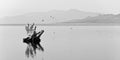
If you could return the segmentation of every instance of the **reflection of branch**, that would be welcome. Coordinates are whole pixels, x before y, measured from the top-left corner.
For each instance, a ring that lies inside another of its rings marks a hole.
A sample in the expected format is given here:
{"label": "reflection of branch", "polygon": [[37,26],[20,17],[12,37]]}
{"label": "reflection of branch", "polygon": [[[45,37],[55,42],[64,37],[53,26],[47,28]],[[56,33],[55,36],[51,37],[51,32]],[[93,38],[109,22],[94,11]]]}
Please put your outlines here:
{"label": "reflection of branch", "polygon": [[33,48],[31,45],[31,42],[30,45],[29,43],[25,52],[25,53],[28,58],[30,54],[33,58],[34,57]]}

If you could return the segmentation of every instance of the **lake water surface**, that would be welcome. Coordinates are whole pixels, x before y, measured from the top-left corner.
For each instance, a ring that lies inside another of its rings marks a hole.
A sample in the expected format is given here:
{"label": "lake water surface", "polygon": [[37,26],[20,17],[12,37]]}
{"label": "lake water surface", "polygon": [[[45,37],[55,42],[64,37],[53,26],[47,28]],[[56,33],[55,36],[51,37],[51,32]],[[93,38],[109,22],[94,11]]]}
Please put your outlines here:
{"label": "lake water surface", "polygon": [[42,40],[41,45],[44,47],[45,51],[43,52],[37,51],[37,53],[36,57],[32,58],[28,58],[25,56],[25,52],[27,45],[28,44],[23,43],[23,40],[21,40],[27,36],[24,26],[0,26],[0,60],[120,60],[120,26],[37,26],[37,31],[39,31],[44,28],[45,32],[41,37]]}

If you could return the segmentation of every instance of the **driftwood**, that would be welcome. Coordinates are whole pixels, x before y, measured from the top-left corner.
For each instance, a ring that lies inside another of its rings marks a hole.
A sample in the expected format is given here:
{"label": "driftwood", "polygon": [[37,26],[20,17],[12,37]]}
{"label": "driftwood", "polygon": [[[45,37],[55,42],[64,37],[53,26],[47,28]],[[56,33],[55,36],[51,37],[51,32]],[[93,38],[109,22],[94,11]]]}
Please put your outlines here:
{"label": "driftwood", "polygon": [[36,53],[36,49],[43,51],[44,51],[44,49],[41,45],[40,43],[41,41],[40,36],[41,38],[41,36],[44,32],[44,30],[42,30],[37,33],[36,31],[36,27],[33,23],[32,25],[28,24],[27,25],[26,27],[25,25],[26,32],[27,30],[27,35],[29,35],[25,38],[23,38],[23,42],[27,44],[28,45],[26,50],[25,53],[28,58],[30,54],[33,58]]}

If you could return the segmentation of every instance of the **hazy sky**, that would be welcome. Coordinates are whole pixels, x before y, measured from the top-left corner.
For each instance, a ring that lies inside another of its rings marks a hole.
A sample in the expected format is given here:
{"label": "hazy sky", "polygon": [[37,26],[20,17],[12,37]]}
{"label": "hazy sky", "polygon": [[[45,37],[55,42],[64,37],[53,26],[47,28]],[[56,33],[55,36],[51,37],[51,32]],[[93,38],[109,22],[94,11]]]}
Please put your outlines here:
{"label": "hazy sky", "polygon": [[119,13],[120,11],[120,0],[0,0],[0,17],[5,16],[20,14],[31,12],[36,12],[40,11],[40,12],[52,10],[56,9],[57,10],[65,10],[74,9],[78,9],[84,11],[96,12],[105,13]]}

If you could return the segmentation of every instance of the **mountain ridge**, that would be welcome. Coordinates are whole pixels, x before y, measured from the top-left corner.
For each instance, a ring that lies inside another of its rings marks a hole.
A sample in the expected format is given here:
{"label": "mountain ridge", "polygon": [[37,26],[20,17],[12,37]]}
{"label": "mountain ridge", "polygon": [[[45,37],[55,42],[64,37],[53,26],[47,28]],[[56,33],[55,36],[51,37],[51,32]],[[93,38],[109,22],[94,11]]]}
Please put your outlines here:
{"label": "mountain ridge", "polygon": [[7,17],[0,19],[0,24],[5,24],[3,23],[8,24],[12,24],[17,23],[20,24],[18,23],[22,24],[20,23],[24,24],[29,23],[34,23],[32,22],[37,23],[52,23],[63,22],[68,21],[72,19],[81,19],[85,18],[89,16],[94,17],[92,16],[97,16],[100,14],[98,13],[86,12],[78,10],[72,9],[70,10],[65,11],[59,10],[54,11],[56,10],[54,10],[46,12],[34,12],[21,15],[14,16],[10,17]]}
{"label": "mountain ridge", "polygon": [[115,15],[113,14],[102,14],[104,15],[100,15],[93,17],[87,17],[83,19],[76,19],[65,22],[66,23],[120,23],[120,14]]}

